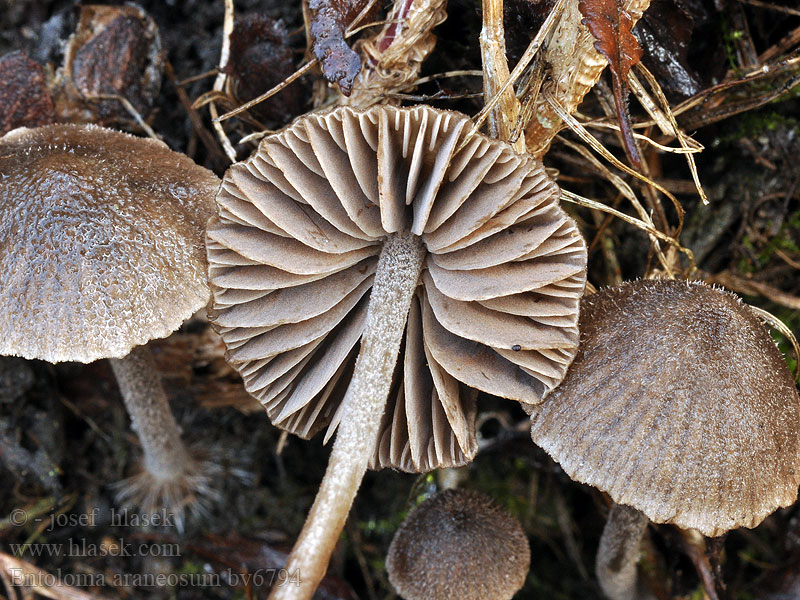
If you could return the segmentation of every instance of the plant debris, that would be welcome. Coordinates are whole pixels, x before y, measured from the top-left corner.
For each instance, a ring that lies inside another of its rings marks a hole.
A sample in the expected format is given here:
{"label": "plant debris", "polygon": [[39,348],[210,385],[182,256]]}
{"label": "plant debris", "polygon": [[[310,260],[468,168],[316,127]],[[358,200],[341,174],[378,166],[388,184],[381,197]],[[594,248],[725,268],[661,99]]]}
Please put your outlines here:
{"label": "plant debris", "polygon": [[626,153],[632,164],[637,167],[641,167],[641,157],[633,136],[627,102],[628,90],[627,77],[632,67],[638,63],[642,55],[642,48],[631,32],[633,24],[631,17],[620,5],[620,0],[579,0],[579,10],[584,17],[583,22],[597,40],[593,47],[607,59],[612,77],[615,104]]}
{"label": "plant debris", "polygon": [[48,89],[42,67],[30,58],[22,51],[15,51],[0,57],[0,119],[0,135],[18,127],[34,127],[51,123],[55,115],[54,103]]}
{"label": "plant debris", "polygon": [[352,90],[353,83],[361,68],[361,58],[345,41],[346,31],[368,4],[368,0],[309,0],[308,7],[311,15],[310,36],[314,55],[320,62],[323,74],[328,81],[337,84],[344,95],[349,96]]}
{"label": "plant debris", "polygon": [[60,121],[95,123],[106,125],[123,123],[134,118],[133,113],[146,117],[159,91],[162,76],[164,56],[157,27],[151,17],[141,8],[131,4],[120,6],[89,5],[82,7],[78,27],[67,45],[63,66],[59,71],[55,85],[57,98],[57,111]]}
{"label": "plant debris", "polygon": [[[262,94],[292,74],[295,67],[294,50],[290,44],[289,32],[281,21],[276,21],[261,13],[251,13],[236,21],[230,39],[230,56],[222,71],[231,77],[233,88],[233,96],[237,103],[246,102]],[[296,84],[285,89],[251,109],[253,114],[270,122],[286,122],[298,108],[303,108],[307,103],[306,97],[308,92],[307,86]]]}

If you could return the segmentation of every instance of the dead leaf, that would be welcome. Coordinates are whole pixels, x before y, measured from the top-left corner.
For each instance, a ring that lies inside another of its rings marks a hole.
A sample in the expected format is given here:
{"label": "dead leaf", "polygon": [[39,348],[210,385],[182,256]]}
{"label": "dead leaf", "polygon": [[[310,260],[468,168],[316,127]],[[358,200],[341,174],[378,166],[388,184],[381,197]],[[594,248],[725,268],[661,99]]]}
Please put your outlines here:
{"label": "dead leaf", "polygon": [[[241,104],[262,94],[291,75],[295,70],[295,53],[289,42],[290,34],[282,22],[274,20],[262,13],[250,13],[236,20],[235,26],[230,38],[230,57],[222,71],[231,76],[234,86],[236,98]],[[290,120],[298,111],[303,110],[309,94],[306,86],[296,84],[286,88],[250,110],[255,116],[275,122],[284,123]]]}
{"label": "dead leaf", "polygon": [[3,84],[0,88],[0,135],[21,126],[33,127],[50,123],[54,120],[54,104],[47,87],[42,67],[20,50],[4,55],[0,61],[0,80]]}
{"label": "dead leaf", "polygon": [[342,93],[346,96],[350,95],[353,83],[361,68],[360,56],[345,43],[345,31],[366,5],[369,0],[310,0],[308,6],[312,17],[310,31],[313,53],[322,66],[323,74],[328,81],[338,84]]}
{"label": "dead leaf", "polygon": [[100,4],[82,7],[77,28],[65,47],[64,61],[56,76],[54,95],[58,120],[64,122],[94,123],[113,127],[130,121],[131,111],[120,98],[128,101],[135,112],[146,117],[152,108],[160,89],[165,57],[158,28],[150,15],[136,5],[106,6]]}
{"label": "dead leaf", "polygon": [[637,167],[641,166],[641,159],[634,140],[627,103],[628,89],[627,76],[631,68],[641,60],[642,49],[631,31],[633,23],[630,15],[622,9],[618,0],[580,0],[579,9],[584,18],[581,22],[586,25],[596,40],[594,48],[608,60],[611,73],[616,107],[626,153],[631,163]]}

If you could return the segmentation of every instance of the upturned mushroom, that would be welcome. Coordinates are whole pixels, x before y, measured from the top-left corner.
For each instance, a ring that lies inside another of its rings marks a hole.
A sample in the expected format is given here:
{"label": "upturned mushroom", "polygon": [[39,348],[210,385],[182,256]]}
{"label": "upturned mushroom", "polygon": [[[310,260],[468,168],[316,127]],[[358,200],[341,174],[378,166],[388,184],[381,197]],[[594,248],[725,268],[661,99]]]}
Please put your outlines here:
{"label": "upturned mushroom", "polygon": [[800,399],[784,359],[757,316],[734,295],[698,282],[658,280],[638,280],[585,297],[580,306],[581,347],[564,380],[532,414],[532,439],[555,459],[571,478],[607,492],[619,506],[612,509],[603,534],[596,569],[604,593],[615,600],[636,598],[639,544],[648,522],[669,523],[714,537],[737,527],[755,527],[770,513],[795,501],[800,480]]}
{"label": "upturned mushroom", "polygon": [[204,225],[213,210],[213,196],[220,182],[215,175],[162,143],[94,126],[54,125],[32,129],[15,129],[0,140],[0,354],[55,362],[68,361],[88,362],[109,357],[144,455],[144,469],[135,477],[120,483],[118,498],[149,510],[166,506],[180,523],[184,508],[211,492],[205,462],[197,460],[183,444],[148,349],[144,345],[151,339],[167,336],[207,302],[210,294],[205,280]]}
{"label": "upturned mushroom", "polygon": [[210,317],[227,345],[227,359],[242,374],[247,390],[262,402],[274,424],[306,438],[327,426],[327,437],[338,429],[327,472],[305,525],[287,563],[288,572],[301,574],[301,584],[276,587],[272,597],[310,598],[324,572],[367,465],[417,471],[467,463],[476,453],[473,388],[534,406],[559,382],[576,351],[578,303],[585,285],[586,249],[576,225],[557,205],[558,190],[538,161],[514,153],[511,146],[478,134],[466,140],[470,121],[465,115],[424,106],[405,109],[379,105],[363,112],[345,108],[303,117],[279,133],[265,138],[251,158],[226,172],[218,197],[219,215],[209,223],[208,248],[213,301]]}
{"label": "upturned mushroom", "polygon": [[396,532],[389,548],[386,563],[389,580],[399,595],[408,600],[509,600],[524,584],[530,565],[530,549],[528,540],[519,521],[495,505],[491,499],[475,491],[456,489],[439,492],[415,508]]}

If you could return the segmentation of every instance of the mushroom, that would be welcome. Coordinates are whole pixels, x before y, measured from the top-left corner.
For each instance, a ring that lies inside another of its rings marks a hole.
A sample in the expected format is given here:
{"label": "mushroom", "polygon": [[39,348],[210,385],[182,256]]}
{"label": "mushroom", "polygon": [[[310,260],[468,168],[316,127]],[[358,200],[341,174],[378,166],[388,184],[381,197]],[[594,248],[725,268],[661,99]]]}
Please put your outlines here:
{"label": "mushroom", "polygon": [[534,406],[559,382],[577,349],[577,306],[585,285],[586,249],[576,225],[557,205],[558,190],[537,160],[515,154],[509,145],[480,135],[466,137],[471,122],[465,115],[424,106],[405,109],[379,105],[363,112],[344,107],[304,117],[277,134],[264,138],[253,157],[228,169],[218,195],[219,217],[210,221],[207,241],[213,305],[209,315],[227,346],[227,360],[242,374],[247,390],[262,402],[274,424],[306,438],[327,427],[327,437],[339,430],[317,498],[287,564],[287,572],[300,574],[300,586],[284,585],[272,591],[275,597],[310,598],[324,572],[367,465],[417,471],[467,463],[478,449],[475,441],[473,388]]}
{"label": "mushroom", "polygon": [[530,566],[530,550],[528,540],[519,521],[495,505],[490,498],[471,490],[455,489],[440,492],[425,501],[414,509],[397,531],[389,547],[386,564],[390,582],[400,596],[408,600],[509,600],[524,584]]}
{"label": "mushroom", "polygon": [[581,304],[581,347],[563,382],[532,414],[532,439],[553,457],[571,478],[607,492],[615,502],[630,508],[612,510],[601,541],[597,572],[605,594],[614,599],[635,598],[637,550],[648,520],[696,529],[710,537],[738,527],[754,527],[775,509],[794,503],[800,481],[800,399],[783,357],[753,311],[732,294],[696,281],[638,280],[585,297]]}
{"label": "mushroom", "polygon": [[112,358],[111,363],[144,454],[143,473],[119,484],[119,498],[149,509],[167,505],[180,524],[183,507],[210,492],[203,462],[195,459],[180,440],[180,430],[171,413],[146,341],[168,335],[207,302],[210,294],[205,280],[204,225],[213,210],[213,196],[220,182],[214,174],[158,142],[95,126],[52,125],[33,129],[18,128],[0,139],[0,281],[0,353],[51,362],[76,361],[87,363],[102,358]]}

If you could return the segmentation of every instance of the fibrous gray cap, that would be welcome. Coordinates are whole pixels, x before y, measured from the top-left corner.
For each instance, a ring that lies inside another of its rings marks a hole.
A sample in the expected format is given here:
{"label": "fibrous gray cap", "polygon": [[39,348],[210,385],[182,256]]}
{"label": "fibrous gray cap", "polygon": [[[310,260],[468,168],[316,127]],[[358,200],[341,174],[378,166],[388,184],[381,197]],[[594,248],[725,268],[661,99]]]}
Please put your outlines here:
{"label": "fibrous gray cap", "polygon": [[168,335],[208,301],[204,239],[205,223],[214,211],[213,197],[220,182],[214,174],[159,142],[95,126],[52,125],[34,129],[16,129],[0,139],[0,354],[42,359],[50,362],[71,361],[90,362],[100,358],[125,356],[134,346]]}
{"label": "fibrous gray cap", "polygon": [[639,509],[653,522],[670,523],[714,536],[740,526],[754,527],[776,508],[794,503],[800,481],[800,399],[784,359],[756,315],[734,295],[698,282],[641,279],[585,297],[581,304],[581,347],[563,382],[532,412],[532,440],[546,450],[572,478],[607,492],[615,502]]}
{"label": "fibrous gray cap", "polygon": [[405,600],[508,600],[521,588],[525,581],[530,565],[530,550],[527,538],[519,521],[493,504],[490,498],[470,490],[457,489],[442,491],[416,507],[397,531],[388,550],[386,565],[390,583]]}
{"label": "fibrous gray cap", "polygon": [[423,272],[408,317],[404,341],[372,465],[419,471],[467,463],[477,451],[474,426],[475,389],[533,405],[561,380],[576,351],[578,302],[585,284],[586,248],[575,224],[557,205],[559,191],[538,161],[514,153],[510,146],[479,134],[465,139],[472,122],[462,114],[420,106],[409,109],[380,106],[362,112],[345,108],[301,118],[280,133],[264,139],[255,155],[227,171],[217,198],[220,216],[209,223],[208,247],[213,306],[209,316],[226,342],[228,361],[241,373],[248,391],[262,402],[274,424],[305,438],[326,427],[330,436],[339,422],[342,392],[347,387],[365,322],[370,291],[383,241],[391,234],[406,230],[420,237],[427,251]]}

